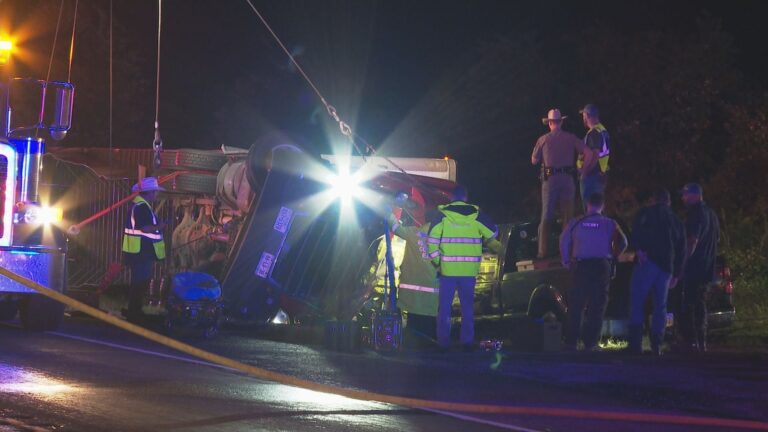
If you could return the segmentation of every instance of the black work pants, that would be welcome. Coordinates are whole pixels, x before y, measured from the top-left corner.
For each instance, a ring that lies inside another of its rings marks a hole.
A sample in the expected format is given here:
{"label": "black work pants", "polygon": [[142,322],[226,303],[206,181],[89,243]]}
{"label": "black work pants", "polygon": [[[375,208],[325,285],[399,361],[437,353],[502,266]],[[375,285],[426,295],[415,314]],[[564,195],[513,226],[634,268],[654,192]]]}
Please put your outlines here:
{"label": "black work pants", "polygon": [[131,272],[131,279],[129,287],[127,318],[130,320],[138,317],[142,314],[143,296],[148,292],[151,281],[154,268],[154,261],[140,261],[128,263]]}
{"label": "black work pants", "polygon": [[[586,259],[577,262],[573,275],[573,285],[568,295],[568,328],[565,342],[567,346],[575,347],[580,337],[583,341],[585,348],[589,349],[596,346],[600,339],[604,314],[607,306],[611,272],[611,262],[607,259]],[[584,321],[582,326],[582,313],[584,317]]]}
{"label": "black work pants", "polygon": [[680,325],[681,336],[685,342],[691,344],[695,343],[702,347],[706,340],[707,328],[707,315],[706,294],[708,283],[693,281],[684,281],[682,289],[683,305],[681,312]]}

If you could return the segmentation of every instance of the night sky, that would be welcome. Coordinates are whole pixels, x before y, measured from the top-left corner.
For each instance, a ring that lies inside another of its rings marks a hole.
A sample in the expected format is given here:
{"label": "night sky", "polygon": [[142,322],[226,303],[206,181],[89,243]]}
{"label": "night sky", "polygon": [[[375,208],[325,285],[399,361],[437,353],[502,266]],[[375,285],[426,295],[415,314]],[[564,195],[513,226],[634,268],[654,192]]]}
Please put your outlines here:
{"label": "night sky", "polygon": [[[493,101],[479,97],[471,103],[454,97],[453,83],[461,82],[478,62],[485,47],[500,40],[527,40],[551,45],[554,40],[566,55],[574,45],[566,36],[588,28],[606,28],[621,34],[659,30],[685,34],[694,31],[696,18],[706,14],[719,19],[724,30],[733,36],[736,65],[749,85],[762,93],[768,86],[768,46],[764,29],[765,1],[710,2],[706,1],[654,2],[370,1],[253,1],[328,100],[359,135],[388,155],[440,157],[448,153],[459,161],[459,173],[478,201],[502,215],[502,207],[492,204],[501,175],[499,160],[527,161],[536,136],[545,132],[538,120],[555,104],[573,118],[583,103],[609,101],[610,95],[595,94],[591,99],[575,102],[586,91],[577,85],[590,77],[577,77],[570,89],[563,89],[550,100],[532,100],[524,110],[508,116],[491,113]],[[281,130],[314,153],[327,152],[331,144],[343,142],[314,95],[244,0],[164,0],[161,60],[160,125],[166,148],[217,148],[223,143],[247,148],[268,130]],[[157,2],[153,0],[114,0],[114,147],[151,147],[154,112],[154,91]],[[78,88],[74,126],[66,145],[108,147],[108,62],[109,0],[80,0],[72,80]],[[0,32],[30,34],[20,48],[38,55],[16,65],[19,72],[44,78],[60,4],[59,0],[0,0]],[[66,79],[68,48],[75,0],[66,0],[51,79]],[[531,132],[512,138],[493,132],[493,124],[515,123]],[[488,140],[515,141],[515,145],[478,148],[471,143],[474,136]],[[573,121],[565,126],[581,137],[585,131],[579,121]],[[497,160],[492,166],[498,175],[480,174],[489,158]],[[455,142],[445,133],[434,139],[434,130],[457,129]],[[492,118],[486,122],[469,121],[473,114]],[[555,59],[547,64],[554,71],[562,66]],[[611,129],[611,113],[604,113],[605,124]],[[500,86],[491,92],[502,95],[508,90]],[[531,168],[524,175],[536,175]]]}

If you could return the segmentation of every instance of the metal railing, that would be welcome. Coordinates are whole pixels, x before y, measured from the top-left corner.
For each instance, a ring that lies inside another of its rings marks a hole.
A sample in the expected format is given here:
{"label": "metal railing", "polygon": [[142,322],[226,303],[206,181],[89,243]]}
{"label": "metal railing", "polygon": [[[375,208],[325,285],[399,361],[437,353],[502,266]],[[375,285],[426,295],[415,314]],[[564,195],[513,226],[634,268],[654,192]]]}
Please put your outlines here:
{"label": "metal railing", "polygon": [[[60,155],[55,151],[45,157],[46,180],[51,191],[51,203],[64,209],[65,224],[78,223],[79,233],[69,237],[68,266],[68,288],[99,285],[112,264],[121,262],[122,254],[121,249],[122,233],[127,213],[127,205],[119,206],[84,224],[79,223],[87,219],[131,195],[131,187],[136,181],[138,165],[151,166],[153,155],[152,149],[121,149],[110,154],[108,149],[64,149]],[[150,298],[161,299],[166,263],[163,262],[155,267],[155,280]],[[163,205],[158,215],[160,219],[172,223],[165,229],[165,237],[169,242],[174,220],[172,205]],[[120,273],[112,283],[118,284],[128,284],[129,276],[127,270]],[[133,170],[134,175],[127,175],[126,167]],[[103,163],[108,160],[115,169]],[[89,161],[87,165],[79,161]]]}

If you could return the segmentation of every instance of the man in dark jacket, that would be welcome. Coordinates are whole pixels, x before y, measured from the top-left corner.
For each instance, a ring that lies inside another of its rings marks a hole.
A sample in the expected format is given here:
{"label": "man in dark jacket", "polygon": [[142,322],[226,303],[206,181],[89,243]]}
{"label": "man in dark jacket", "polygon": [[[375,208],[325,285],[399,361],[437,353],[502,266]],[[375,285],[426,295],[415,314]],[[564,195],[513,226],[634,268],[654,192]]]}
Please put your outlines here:
{"label": "man in dark jacket", "polygon": [[630,240],[636,252],[636,261],[631,280],[631,304],[629,336],[629,352],[639,355],[642,351],[642,327],[644,320],[644,305],[649,292],[652,293],[653,309],[650,336],[651,349],[654,355],[661,355],[661,345],[666,322],[668,289],[675,286],[681,274],[686,251],[685,234],[683,224],[670,208],[670,193],[665,189],[658,189],[654,193],[649,206],[639,211],[634,221]]}
{"label": "man in dark jacket", "polygon": [[720,229],[717,214],[703,202],[703,191],[700,185],[695,183],[689,183],[683,188],[682,198],[686,208],[685,222],[687,241],[687,256],[683,278],[683,306],[680,329],[684,339],[694,351],[706,352],[707,312],[705,295],[709,284],[714,280],[717,251],[717,246],[720,236]]}

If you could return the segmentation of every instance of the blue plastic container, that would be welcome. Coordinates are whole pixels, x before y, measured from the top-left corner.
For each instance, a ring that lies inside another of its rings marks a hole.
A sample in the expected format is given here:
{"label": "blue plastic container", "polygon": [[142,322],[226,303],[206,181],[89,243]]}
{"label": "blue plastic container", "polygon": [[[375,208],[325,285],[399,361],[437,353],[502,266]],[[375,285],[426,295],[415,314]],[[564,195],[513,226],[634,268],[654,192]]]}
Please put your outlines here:
{"label": "blue plastic container", "polygon": [[187,301],[215,300],[221,297],[221,287],[216,278],[209,274],[197,272],[181,272],[173,276],[171,289],[174,296],[182,300]]}

